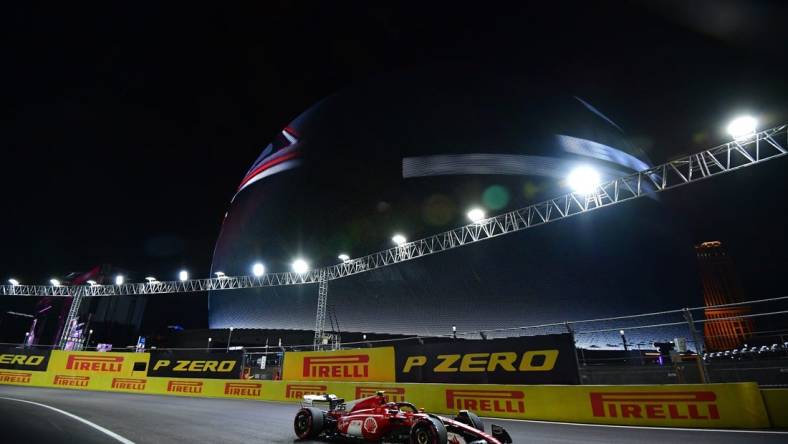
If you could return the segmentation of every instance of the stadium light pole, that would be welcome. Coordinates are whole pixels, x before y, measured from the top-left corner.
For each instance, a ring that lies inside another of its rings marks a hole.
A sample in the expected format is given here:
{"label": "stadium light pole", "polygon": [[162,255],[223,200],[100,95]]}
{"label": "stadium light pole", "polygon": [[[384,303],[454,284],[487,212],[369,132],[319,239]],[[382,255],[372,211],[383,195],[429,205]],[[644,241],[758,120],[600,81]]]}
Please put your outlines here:
{"label": "stadium light pole", "polygon": [[90,344],[90,340],[93,333],[93,329],[89,329],[89,333],[86,340],[85,347],[87,349],[89,348]]}
{"label": "stadium light pole", "polygon": [[453,338],[455,339],[457,338],[456,329],[456,325],[452,325],[452,330]]}
{"label": "stadium light pole", "polygon": [[227,344],[227,352],[229,352],[229,348],[231,343],[231,339],[234,328],[235,327],[229,327],[228,341]]}
{"label": "stadium light pole", "polygon": [[265,273],[265,268],[263,264],[259,262],[258,262],[253,265],[252,270],[254,276],[260,278],[258,277],[262,277]]}
{"label": "stadium light pole", "polygon": [[622,328],[622,330],[620,330],[620,335],[623,343],[624,351],[627,352],[628,352],[628,345],[625,334],[625,332]]}
{"label": "stadium light pole", "polygon": [[210,351],[212,339],[213,338],[209,337],[208,340],[207,348],[206,351]]}
{"label": "stadium light pole", "polygon": [[189,276],[187,271],[185,270],[181,270],[178,275],[179,280],[182,282],[184,282],[188,280]]}

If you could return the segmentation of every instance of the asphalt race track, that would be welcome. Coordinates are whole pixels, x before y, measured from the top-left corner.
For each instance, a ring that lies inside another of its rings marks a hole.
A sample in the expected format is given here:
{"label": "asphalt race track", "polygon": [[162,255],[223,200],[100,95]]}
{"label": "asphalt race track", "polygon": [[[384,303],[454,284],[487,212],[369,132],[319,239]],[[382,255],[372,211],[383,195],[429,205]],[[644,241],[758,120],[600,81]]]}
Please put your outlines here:
{"label": "asphalt race track", "polygon": [[[160,443],[293,443],[292,419],[296,411],[294,404],[251,401],[142,395],[6,386],[0,386],[0,440],[4,443]],[[595,426],[503,420],[492,420],[507,428],[515,443],[645,443],[685,442],[702,443],[788,443],[788,432],[696,431],[692,430]]]}

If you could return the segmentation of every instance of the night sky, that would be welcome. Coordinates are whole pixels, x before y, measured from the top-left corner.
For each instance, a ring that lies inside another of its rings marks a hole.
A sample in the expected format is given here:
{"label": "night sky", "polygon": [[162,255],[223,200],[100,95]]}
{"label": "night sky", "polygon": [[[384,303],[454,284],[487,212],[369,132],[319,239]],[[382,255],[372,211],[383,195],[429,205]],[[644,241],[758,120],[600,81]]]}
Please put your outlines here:
{"label": "night sky", "polygon": [[[621,126],[632,143],[643,149],[654,163],[725,141],[724,125],[741,111],[758,115],[764,128],[788,121],[785,4],[780,2],[719,2],[545,2],[479,3],[463,8],[456,2],[395,2],[374,6],[359,2],[260,2],[258,8],[167,6],[156,3],[109,4],[87,8],[62,3],[45,6],[7,6],[2,15],[0,113],[0,200],[3,210],[0,219],[0,278],[36,283],[104,263],[130,270],[134,275],[173,278],[183,266],[195,276],[207,276],[220,224],[236,187],[252,161],[281,128],[309,106],[332,93],[380,76],[424,67],[463,66],[471,70],[505,72],[580,91]],[[785,158],[686,190],[665,194],[664,201],[697,242],[718,238],[727,244],[741,272],[747,297],[784,296],[788,246],[784,230]],[[207,325],[204,300],[186,305],[184,301],[204,296],[167,296],[150,306],[150,319],[196,327]],[[23,302],[3,300],[3,310]]]}

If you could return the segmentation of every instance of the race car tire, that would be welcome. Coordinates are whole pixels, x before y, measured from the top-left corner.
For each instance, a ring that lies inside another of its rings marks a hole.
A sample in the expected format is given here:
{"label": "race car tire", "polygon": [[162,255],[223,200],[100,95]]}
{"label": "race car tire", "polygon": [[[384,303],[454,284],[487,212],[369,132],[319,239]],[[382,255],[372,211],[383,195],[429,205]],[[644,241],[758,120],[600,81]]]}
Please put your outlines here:
{"label": "race car tire", "polygon": [[474,413],[469,411],[463,410],[455,417],[455,420],[462,423],[481,431],[484,432],[484,425],[481,419]]}
{"label": "race car tire", "polygon": [[303,439],[315,438],[323,431],[324,425],[324,415],[322,411],[318,409],[310,407],[306,407],[299,410],[294,421],[294,431],[298,438]]}
{"label": "race car tire", "polygon": [[438,419],[430,417],[419,421],[412,426],[410,434],[410,444],[446,444],[448,440],[448,436],[447,431],[443,423]]}

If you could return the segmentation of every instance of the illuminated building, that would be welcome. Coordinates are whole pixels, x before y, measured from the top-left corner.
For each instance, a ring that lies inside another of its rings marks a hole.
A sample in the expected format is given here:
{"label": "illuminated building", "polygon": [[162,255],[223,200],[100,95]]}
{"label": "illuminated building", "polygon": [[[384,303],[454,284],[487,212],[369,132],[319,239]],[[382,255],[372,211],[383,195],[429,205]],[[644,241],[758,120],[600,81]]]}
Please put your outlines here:
{"label": "illuminated building", "polygon": [[721,305],[742,302],[742,292],[731,260],[727,252],[719,241],[708,241],[696,246],[696,249],[703,288],[705,307],[705,316],[704,333],[706,345],[710,351],[731,349],[739,347],[746,339],[750,337],[753,329],[751,318],[736,318],[750,313],[750,306],[744,306],[712,308]]}

